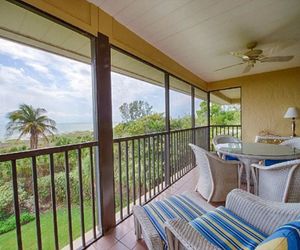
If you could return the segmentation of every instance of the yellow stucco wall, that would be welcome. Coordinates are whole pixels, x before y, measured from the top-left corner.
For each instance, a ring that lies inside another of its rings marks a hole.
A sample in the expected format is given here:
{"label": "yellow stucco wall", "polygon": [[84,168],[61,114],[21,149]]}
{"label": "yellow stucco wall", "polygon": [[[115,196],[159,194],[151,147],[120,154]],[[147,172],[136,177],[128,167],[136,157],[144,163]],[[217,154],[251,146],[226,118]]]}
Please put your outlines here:
{"label": "yellow stucco wall", "polygon": [[100,32],[108,36],[111,44],[115,45],[171,73],[205,90],[207,87],[207,83],[197,76],[173,60],[151,45],[134,33],[121,24],[112,17],[94,5],[84,0],[22,0],[25,2],[64,21],[73,25],[91,34],[96,35]]}
{"label": "yellow stucco wall", "polygon": [[[220,81],[208,84],[209,90],[221,89],[225,88],[241,86],[242,90],[242,126],[243,140],[251,142],[260,131],[267,130],[272,133],[284,136],[291,136],[291,124],[290,119],[284,119],[283,116],[289,106],[296,106],[300,112],[300,67],[290,69],[266,73],[242,77]],[[296,119],[296,134],[300,136],[300,119]]]}

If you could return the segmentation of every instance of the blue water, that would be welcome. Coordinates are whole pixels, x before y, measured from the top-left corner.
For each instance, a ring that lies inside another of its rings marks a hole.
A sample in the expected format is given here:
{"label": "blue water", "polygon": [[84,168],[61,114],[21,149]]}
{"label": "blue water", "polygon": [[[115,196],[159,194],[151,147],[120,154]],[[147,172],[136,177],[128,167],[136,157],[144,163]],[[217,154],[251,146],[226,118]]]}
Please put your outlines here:
{"label": "blue water", "polygon": [[[57,123],[56,125],[58,132],[57,130],[57,134],[61,134],[66,133],[81,131],[93,131],[93,124],[91,123]],[[8,138],[6,136],[6,129],[5,125],[1,124],[0,125],[0,141],[4,141],[7,139],[14,139],[18,138],[18,133],[13,134],[13,135]],[[27,137],[22,137],[25,138]]]}

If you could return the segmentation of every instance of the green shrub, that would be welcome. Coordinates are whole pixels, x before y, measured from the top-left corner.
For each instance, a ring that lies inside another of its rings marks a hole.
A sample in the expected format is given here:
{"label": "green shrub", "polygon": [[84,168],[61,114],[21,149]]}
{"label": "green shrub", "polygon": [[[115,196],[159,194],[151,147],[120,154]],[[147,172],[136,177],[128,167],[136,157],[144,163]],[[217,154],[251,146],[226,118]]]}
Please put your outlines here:
{"label": "green shrub", "polygon": [[[0,218],[6,218],[10,216],[14,212],[13,207],[13,193],[12,184],[9,182],[5,183],[0,185]],[[18,192],[19,204],[21,211],[27,211],[31,209],[32,207],[32,197],[27,193],[22,185],[18,185]]]}
{"label": "green shrub", "polygon": [[11,213],[13,209],[13,194],[11,185],[8,184],[10,183],[6,183],[0,186],[0,209],[1,213],[0,215],[3,219],[4,216],[4,218],[11,214]]}
{"label": "green shrub", "polygon": [[49,204],[51,200],[51,193],[50,184],[51,182],[49,174],[48,176],[45,176],[38,178],[38,187],[39,199],[41,206],[42,208],[44,204]]}
{"label": "green shrub", "polygon": [[[40,203],[43,208],[46,208],[51,205],[51,180],[49,175],[38,178],[38,186]],[[64,204],[66,201],[66,180],[64,171],[59,173],[55,173],[55,187],[56,201],[58,205]],[[78,169],[75,169],[69,173],[69,177],[71,196],[71,202],[75,204],[79,204],[79,180]],[[83,160],[83,167],[82,171],[83,181],[83,191],[84,199],[89,199],[91,195],[91,181],[89,165],[86,162],[86,160]]]}
{"label": "green shrub", "polygon": [[[16,227],[15,216],[13,215],[4,220],[1,219],[0,222],[0,235],[15,229]],[[20,215],[20,221],[21,225],[22,225],[26,224],[35,219],[35,216],[29,213],[25,212]]]}

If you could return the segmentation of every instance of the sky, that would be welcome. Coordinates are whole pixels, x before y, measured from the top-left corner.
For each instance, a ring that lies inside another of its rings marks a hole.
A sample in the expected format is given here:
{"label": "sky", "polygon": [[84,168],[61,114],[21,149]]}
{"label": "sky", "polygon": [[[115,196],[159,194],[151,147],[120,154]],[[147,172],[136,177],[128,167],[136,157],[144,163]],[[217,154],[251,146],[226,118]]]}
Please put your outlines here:
{"label": "sky", "polygon": [[[27,46],[0,38],[0,128],[5,126],[8,121],[6,117],[7,113],[17,109],[22,102],[36,107],[44,108],[48,111],[47,115],[58,123],[92,123],[92,88],[91,65],[83,63]],[[122,121],[119,111],[119,107],[125,102],[129,103],[136,100],[142,100],[146,101],[153,106],[153,111],[158,112],[164,112],[164,89],[160,87],[135,79],[124,76],[116,73],[112,73],[112,86],[113,120],[114,125]],[[176,118],[190,113],[190,101],[189,96],[171,91],[170,95],[171,103],[171,116]]]}
{"label": "sky", "polygon": [[7,122],[6,115],[9,112],[17,109],[20,104],[24,103],[33,105],[35,107],[40,107],[45,108],[48,112],[48,116],[55,120],[59,123],[64,122],[87,122],[91,121],[92,107],[91,98],[92,94],[91,85],[91,66],[87,64],[82,63],[46,52],[5,40],[0,38],[0,123]]}

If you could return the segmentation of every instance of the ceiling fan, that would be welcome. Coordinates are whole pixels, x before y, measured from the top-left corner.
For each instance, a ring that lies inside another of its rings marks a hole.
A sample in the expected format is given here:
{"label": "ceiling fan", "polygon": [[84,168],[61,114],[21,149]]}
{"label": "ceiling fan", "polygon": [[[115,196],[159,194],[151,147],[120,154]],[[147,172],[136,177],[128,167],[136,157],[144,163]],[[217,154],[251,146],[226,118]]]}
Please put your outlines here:
{"label": "ceiling fan", "polygon": [[240,63],[224,67],[216,70],[217,71],[218,71],[230,68],[236,66],[246,64],[246,66],[242,73],[246,73],[250,71],[254,66],[257,62],[265,63],[266,62],[286,62],[291,60],[294,56],[279,56],[267,57],[263,55],[263,50],[259,49],[255,49],[257,45],[256,41],[247,44],[247,51],[243,52],[241,51],[233,52],[229,53],[234,56],[242,59],[242,62]]}

